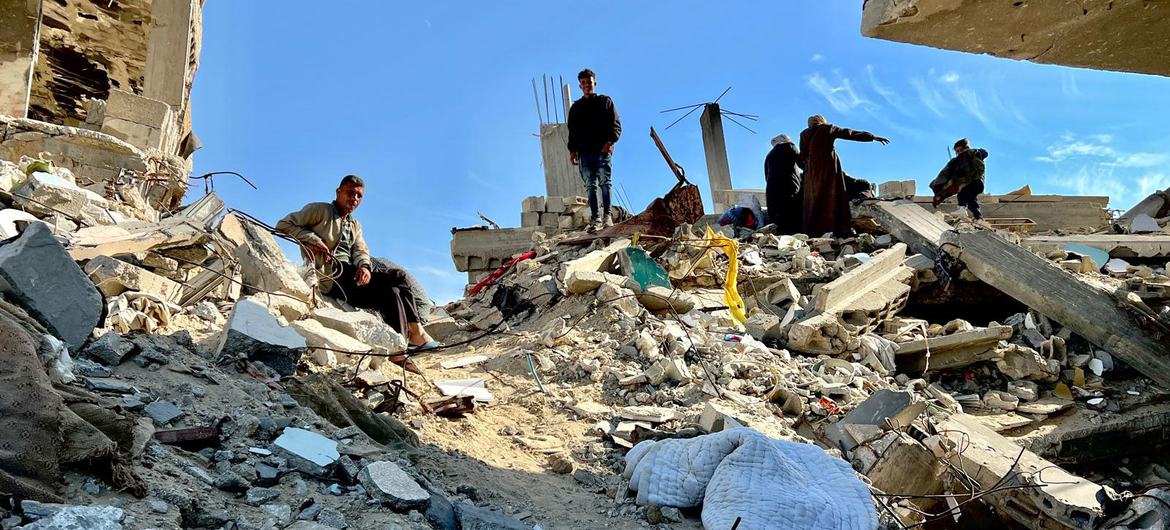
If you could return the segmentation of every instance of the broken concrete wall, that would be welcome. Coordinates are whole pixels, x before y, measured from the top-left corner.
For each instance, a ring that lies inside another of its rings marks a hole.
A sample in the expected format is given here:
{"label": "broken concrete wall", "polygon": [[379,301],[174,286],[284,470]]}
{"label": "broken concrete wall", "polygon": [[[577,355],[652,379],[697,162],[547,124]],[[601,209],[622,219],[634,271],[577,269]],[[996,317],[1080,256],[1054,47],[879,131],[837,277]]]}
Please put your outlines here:
{"label": "broken concrete wall", "polygon": [[36,59],[41,7],[41,0],[13,0],[0,3],[0,114],[21,117],[25,117],[28,104],[29,90],[33,64]]}
{"label": "broken concrete wall", "polygon": [[[100,125],[100,121],[88,119],[92,101],[106,101],[116,91],[164,103],[173,109],[162,127],[156,127],[163,133],[161,141],[155,143],[148,131],[119,136],[142,148],[159,147],[167,154],[179,154],[179,145],[191,129],[189,106],[191,88],[197,66],[201,37],[201,0],[126,0],[105,3],[80,0],[45,1],[39,39],[39,52],[33,71],[27,116],[40,121],[71,126]],[[111,125],[116,133],[125,133],[125,123]],[[152,117],[158,114],[157,104],[150,107]],[[151,142],[137,142],[142,135]],[[22,112],[9,114],[25,117]]]}
{"label": "broken concrete wall", "polygon": [[1064,0],[993,2],[977,0],[869,0],[864,3],[861,32],[867,36],[940,48],[1050,64],[1162,75],[1170,75],[1170,64],[1165,61],[1165,51],[1170,45],[1170,4],[1145,0],[1090,1]]}

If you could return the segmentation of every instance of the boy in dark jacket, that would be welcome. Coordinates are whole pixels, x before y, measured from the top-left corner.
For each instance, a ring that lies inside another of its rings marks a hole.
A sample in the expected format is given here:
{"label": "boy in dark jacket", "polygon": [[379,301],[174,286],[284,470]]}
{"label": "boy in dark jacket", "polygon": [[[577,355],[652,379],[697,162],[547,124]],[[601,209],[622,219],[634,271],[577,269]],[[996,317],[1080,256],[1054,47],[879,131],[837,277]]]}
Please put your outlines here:
{"label": "boy in dark jacket", "polygon": [[930,186],[934,194],[933,204],[936,206],[957,192],[958,205],[967,207],[975,220],[983,219],[977,199],[984,190],[985,166],[984,161],[989,155],[985,149],[971,149],[967,138],[957,140],[954,146],[956,156],[949,161]]}
{"label": "boy in dark jacket", "polygon": [[[620,137],[621,127],[620,119],[611,98],[595,93],[596,81],[594,72],[587,68],[578,73],[579,85],[584,95],[570,106],[567,121],[569,132],[568,147],[572,164],[579,166],[591,213],[590,232],[595,231],[601,226],[612,226],[610,213],[611,159],[614,145]],[[598,200],[596,191],[600,193],[602,215],[599,216]]]}

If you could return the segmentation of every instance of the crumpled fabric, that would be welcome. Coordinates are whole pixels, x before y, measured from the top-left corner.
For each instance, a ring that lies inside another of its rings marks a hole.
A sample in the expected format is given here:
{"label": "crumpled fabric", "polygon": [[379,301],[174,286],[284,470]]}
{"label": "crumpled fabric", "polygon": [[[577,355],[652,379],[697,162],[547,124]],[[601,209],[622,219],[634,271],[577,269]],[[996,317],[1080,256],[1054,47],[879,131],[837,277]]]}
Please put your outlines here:
{"label": "crumpled fabric", "polygon": [[876,334],[867,334],[860,337],[860,352],[863,363],[882,374],[896,371],[895,356],[898,344]]}
{"label": "crumpled fabric", "polygon": [[741,517],[738,529],[872,530],[877,528],[877,514],[867,487],[857,478],[849,464],[831,456],[815,445],[772,439],[750,428],[736,428],[694,438],[641,442],[627,453],[624,476],[630,480],[630,489],[636,490],[636,503],[683,508],[702,506],[702,521],[706,529],[728,529]]}

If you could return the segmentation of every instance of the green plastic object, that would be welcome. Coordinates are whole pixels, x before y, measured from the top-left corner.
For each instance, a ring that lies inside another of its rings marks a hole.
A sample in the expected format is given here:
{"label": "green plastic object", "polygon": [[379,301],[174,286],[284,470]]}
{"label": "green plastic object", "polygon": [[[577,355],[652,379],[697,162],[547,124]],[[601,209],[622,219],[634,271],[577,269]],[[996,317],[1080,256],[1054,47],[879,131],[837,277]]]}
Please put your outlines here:
{"label": "green plastic object", "polygon": [[639,247],[630,246],[621,250],[623,273],[635,280],[643,290],[653,285],[668,288],[672,287],[666,270],[647,254],[645,250]]}

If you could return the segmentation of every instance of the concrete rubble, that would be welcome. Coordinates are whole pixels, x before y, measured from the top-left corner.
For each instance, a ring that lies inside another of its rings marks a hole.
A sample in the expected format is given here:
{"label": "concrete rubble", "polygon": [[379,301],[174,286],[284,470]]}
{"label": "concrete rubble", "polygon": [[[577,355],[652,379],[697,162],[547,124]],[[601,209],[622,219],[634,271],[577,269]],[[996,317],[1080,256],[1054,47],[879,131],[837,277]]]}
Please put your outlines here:
{"label": "concrete rubble", "polygon": [[[473,295],[434,309],[427,329],[448,346],[420,355],[377,316],[322,297],[266,229],[212,194],[189,194],[189,86],[197,60],[200,3],[120,2],[146,24],[141,29],[102,11],[103,24],[82,23],[68,13],[78,0],[45,3],[45,50],[67,45],[87,53],[95,39],[120,39],[134,53],[105,61],[122,88],[144,78],[145,89],[50,94],[40,85],[20,96],[37,110],[31,119],[2,116],[0,234],[0,322],[21,330],[3,365],[23,369],[13,380],[36,383],[43,406],[82,437],[109,442],[94,448],[106,469],[52,454],[50,486],[31,487],[41,476],[17,476],[16,502],[0,504],[0,528],[623,528],[700,528],[697,513],[679,506],[639,505],[622,473],[628,451],[641,443],[752,429],[773,439],[802,442],[850,464],[868,484],[882,528],[943,523],[952,527],[1119,528],[1170,522],[1163,486],[1170,476],[1160,457],[1170,434],[1166,400],[1170,378],[1170,246],[1166,192],[1155,193],[1116,220],[1105,212],[1108,197],[990,196],[988,202],[1035,217],[1030,223],[973,228],[916,193],[913,180],[885,183],[879,200],[856,205],[859,236],[847,238],[718,227],[711,215],[658,237],[586,234],[587,205],[570,190],[522,199],[519,227],[453,229],[452,260],[472,286],[518,256],[531,252]],[[975,3],[958,1],[954,14],[924,1],[868,3],[869,30],[901,39],[914,18],[952,23]],[[0,457],[0,479],[34,468]],[[29,435],[59,440],[62,425],[50,421]],[[187,65],[167,76],[159,57]],[[36,84],[54,74],[77,80],[78,72],[38,72]],[[894,7],[922,7],[918,16]]]}

